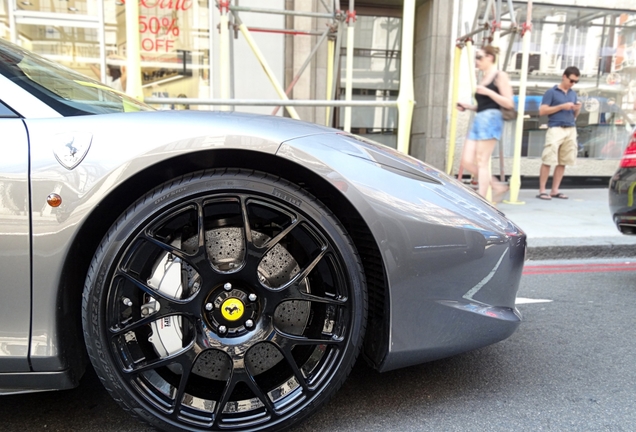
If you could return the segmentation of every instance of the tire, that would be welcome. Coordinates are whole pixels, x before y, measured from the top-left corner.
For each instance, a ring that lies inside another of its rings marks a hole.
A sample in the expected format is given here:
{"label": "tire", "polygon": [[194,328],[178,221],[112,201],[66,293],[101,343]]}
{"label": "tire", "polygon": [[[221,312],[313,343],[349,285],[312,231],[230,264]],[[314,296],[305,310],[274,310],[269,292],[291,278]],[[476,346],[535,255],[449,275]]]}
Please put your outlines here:
{"label": "tire", "polygon": [[131,414],[162,430],[229,430],[270,431],[286,429],[312,414],[338,390],[349,373],[361,348],[366,322],[367,303],[364,273],[353,243],[334,215],[310,194],[291,183],[257,171],[216,170],[180,177],[159,187],[139,199],[114,223],[95,253],[86,280],[83,297],[83,325],[88,354],[99,377],[114,399]]}

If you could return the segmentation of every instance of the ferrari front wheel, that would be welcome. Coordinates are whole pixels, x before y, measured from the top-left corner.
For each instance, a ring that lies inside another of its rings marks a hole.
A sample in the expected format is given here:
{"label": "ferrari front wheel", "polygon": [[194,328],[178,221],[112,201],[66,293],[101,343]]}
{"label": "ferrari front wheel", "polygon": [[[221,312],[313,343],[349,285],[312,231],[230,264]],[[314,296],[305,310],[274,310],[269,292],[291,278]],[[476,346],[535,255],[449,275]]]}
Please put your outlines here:
{"label": "ferrari front wheel", "polygon": [[94,257],[86,281],[83,303],[83,324],[88,353],[104,385],[125,409],[162,430],[281,430],[307,417],[334,394],[351,370],[362,343],[366,319],[366,288],[360,261],[351,240],[332,213],[308,193],[294,185],[263,173],[228,170],[200,173],[175,179],[142,197],[121,216],[102,241]]}

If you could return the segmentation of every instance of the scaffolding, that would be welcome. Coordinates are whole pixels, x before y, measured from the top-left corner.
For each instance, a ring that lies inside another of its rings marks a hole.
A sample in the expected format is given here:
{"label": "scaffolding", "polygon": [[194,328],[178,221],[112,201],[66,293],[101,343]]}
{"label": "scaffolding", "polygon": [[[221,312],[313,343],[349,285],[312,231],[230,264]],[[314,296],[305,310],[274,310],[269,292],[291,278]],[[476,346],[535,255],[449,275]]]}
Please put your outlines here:
{"label": "scaffolding", "polygon": [[[340,6],[340,0],[319,0],[327,12],[316,12],[239,6],[230,0],[215,0],[220,13],[219,79],[221,92],[219,99],[170,98],[144,98],[145,102],[153,104],[181,104],[218,106],[222,110],[230,110],[237,106],[275,106],[272,114],[276,114],[282,106],[291,118],[301,119],[294,107],[326,107],[326,126],[331,125],[335,107],[344,107],[344,131],[351,132],[352,107],[365,107],[398,108],[398,126],[397,149],[409,154],[410,134],[414,104],[413,70],[415,18],[415,0],[404,0],[400,77],[400,86],[397,101],[354,101],[352,96],[354,44],[356,15],[355,0],[349,0],[349,10],[343,11]],[[268,32],[299,36],[319,36],[316,44],[286,89],[282,87],[260,50],[252,35],[253,32]],[[280,98],[275,100],[233,99],[232,92],[233,63],[231,59],[231,43],[230,30],[233,26],[243,36]],[[328,60],[326,97],[322,100],[290,100],[289,95],[325,41],[328,41]],[[248,28],[240,18],[239,12],[322,18],[328,20],[327,28],[322,32],[286,29]],[[345,100],[336,100],[342,43],[345,36],[342,28],[346,28],[345,85]],[[129,76],[140,75],[139,48],[131,43],[129,55]],[[140,82],[138,89],[135,84],[127,91],[138,98],[141,93]],[[126,2],[126,9],[138,9],[138,2]],[[134,39],[133,32],[137,30],[133,24],[129,40]]]}
{"label": "scaffolding", "polygon": [[[481,34],[484,45],[489,44],[499,47],[501,38],[505,36],[512,38],[519,36],[522,40],[522,65],[520,75],[519,91],[513,157],[512,171],[510,177],[510,199],[504,202],[511,204],[525,204],[518,200],[520,185],[520,170],[523,124],[525,113],[525,103],[529,56],[530,34],[532,27],[532,0],[527,1],[526,21],[520,25],[516,21],[516,11],[511,0],[507,0],[507,12],[503,6],[503,0],[483,0],[479,5],[471,31],[457,38],[453,66],[453,83],[451,101],[451,115],[449,129],[449,144],[446,170],[447,174],[452,174],[454,159],[457,128],[457,111],[455,107],[458,103],[460,79],[461,58],[464,51],[469,65],[470,75],[471,93],[475,95],[476,83],[475,76],[473,72],[473,37]],[[503,70],[505,70],[510,59],[514,39],[509,42],[503,62]],[[500,175],[504,180],[504,166],[503,147],[500,142]],[[510,14],[510,27],[502,29],[502,16]],[[462,167],[460,162],[458,178],[462,178]],[[498,56],[499,65],[501,65],[501,56]]]}

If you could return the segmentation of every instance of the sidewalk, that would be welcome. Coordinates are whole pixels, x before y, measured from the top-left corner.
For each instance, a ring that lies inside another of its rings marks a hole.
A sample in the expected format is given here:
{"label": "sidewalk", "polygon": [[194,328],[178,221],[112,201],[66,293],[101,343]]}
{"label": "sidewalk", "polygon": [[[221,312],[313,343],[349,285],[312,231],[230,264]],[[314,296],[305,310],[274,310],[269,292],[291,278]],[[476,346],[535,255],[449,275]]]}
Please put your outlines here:
{"label": "sidewalk", "polygon": [[498,209],[525,231],[528,237],[528,248],[527,259],[535,260],[542,259],[563,259],[605,257],[636,257],[636,236],[625,236],[618,231],[613,222],[608,208],[608,189],[565,189],[561,191],[570,197],[566,200],[556,198],[549,201],[537,199],[538,190],[522,190],[519,195],[519,201],[524,201],[525,205],[514,205],[503,202],[498,205]]}

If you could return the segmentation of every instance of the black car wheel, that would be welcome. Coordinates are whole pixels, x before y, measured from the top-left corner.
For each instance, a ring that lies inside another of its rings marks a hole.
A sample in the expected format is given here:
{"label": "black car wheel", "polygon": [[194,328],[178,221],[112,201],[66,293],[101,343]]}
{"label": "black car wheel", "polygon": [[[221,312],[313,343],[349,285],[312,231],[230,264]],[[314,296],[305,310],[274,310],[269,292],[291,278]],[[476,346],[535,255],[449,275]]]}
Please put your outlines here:
{"label": "black car wheel", "polygon": [[160,187],[140,199],[123,214],[106,235],[94,257],[86,281],[83,306],[83,322],[88,354],[104,385],[124,408],[163,430],[281,430],[310,415],[339,388],[350,371],[360,349],[366,322],[366,288],[360,261],[351,240],[331,212],[307,192],[287,182],[259,172],[226,169],[182,177]]}

